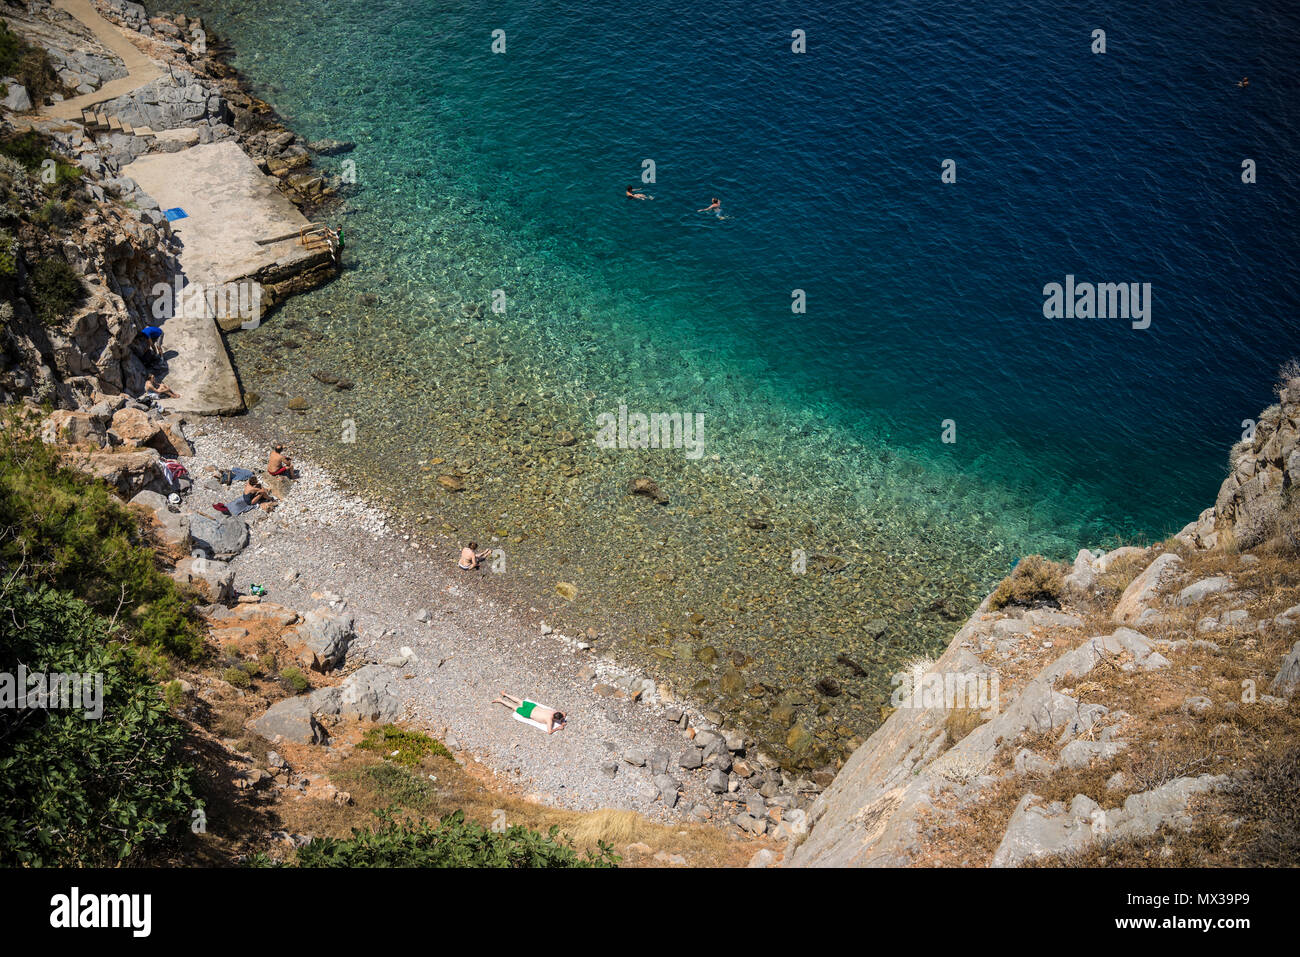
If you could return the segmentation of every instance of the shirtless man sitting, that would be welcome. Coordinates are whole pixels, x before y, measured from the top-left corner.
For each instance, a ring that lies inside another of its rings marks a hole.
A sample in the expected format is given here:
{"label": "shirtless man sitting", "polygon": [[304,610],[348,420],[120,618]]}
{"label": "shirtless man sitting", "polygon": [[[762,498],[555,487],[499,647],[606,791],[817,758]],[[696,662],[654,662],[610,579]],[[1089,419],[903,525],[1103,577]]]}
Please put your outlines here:
{"label": "shirtless man sitting", "polygon": [[276,476],[294,477],[292,460],[283,454],[284,446],[280,444],[275,444],[270,453],[266,470],[269,475]]}
{"label": "shirtless man sitting", "polygon": [[462,548],[458,565],[463,570],[474,570],[478,568],[481,560],[489,555],[490,551],[485,551],[481,553],[477,552],[478,547],[476,542],[470,542],[466,547]]}
{"label": "shirtless man sitting", "polygon": [[244,491],[244,499],[248,504],[258,506],[269,513],[276,507],[277,500],[261,486],[256,477],[252,476],[247,480]]}

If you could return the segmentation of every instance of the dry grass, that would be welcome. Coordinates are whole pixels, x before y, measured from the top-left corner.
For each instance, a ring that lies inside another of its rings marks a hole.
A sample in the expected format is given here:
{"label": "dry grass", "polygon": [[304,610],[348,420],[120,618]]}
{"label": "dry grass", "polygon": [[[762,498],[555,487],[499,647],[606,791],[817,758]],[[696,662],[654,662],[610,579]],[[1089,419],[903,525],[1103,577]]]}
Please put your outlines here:
{"label": "dry grass", "polygon": [[1130,554],[1117,559],[1105,572],[1099,575],[1093,587],[1093,593],[1097,602],[1113,608],[1125,590],[1151,562],[1156,555],[1149,549],[1141,554]]}
{"label": "dry grass", "polygon": [[944,724],[950,747],[964,738],[987,720],[984,715],[986,709],[965,707],[951,709],[946,718]]}
{"label": "dry grass", "polygon": [[1028,607],[1038,604],[1059,602],[1063,585],[1063,579],[1068,570],[1066,565],[1050,561],[1039,555],[1030,555],[1020,560],[1010,575],[997,586],[989,601],[989,608],[995,610],[1014,604]]}

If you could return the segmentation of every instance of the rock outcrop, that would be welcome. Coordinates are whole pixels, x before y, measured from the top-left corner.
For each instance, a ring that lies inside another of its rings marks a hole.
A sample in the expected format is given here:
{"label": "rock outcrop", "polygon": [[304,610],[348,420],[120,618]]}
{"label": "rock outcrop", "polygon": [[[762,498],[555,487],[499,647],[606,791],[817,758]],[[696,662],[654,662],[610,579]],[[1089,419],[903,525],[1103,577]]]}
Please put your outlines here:
{"label": "rock outcrop", "polygon": [[[1058,608],[992,610],[986,598],[936,662],[925,662],[904,679],[884,724],[852,755],[808,813],[809,834],[787,858],[792,866],[900,866],[935,861],[930,838],[997,794],[1020,793],[992,855],[973,862],[1010,867],[1036,857],[1085,851],[1099,841],[1138,839],[1192,825],[1195,802],[1229,783],[1226,774],[1145,773],[1146,787],[1117,772],[1107,780],[1107,804],[1081,793],[1068,800],[1043,801],[1033,782],[1127,759],[1139,762],[1157,745],[1142,739],[1168,718],[1165,711],[1141,719],[1106,701],[1096,677],[1114,674],[1153,675],[1167,687],[1173,673],[1186,677],[1180,711],[1189,719],[1243,705],[1203,695],[1204,665],[1184,666],[1179,659],[1186,654],[1226,655],[1229,650],[1195,634],[1231,630],[1245,648],[1255,647],[1259,633],[1289,637],[1300,624],[1300,609],[1253,618],[1250,603],[1262,600],[1235,580],[1258,565],[1259,558],[1225,550],[1267,545],[1281,555],[1295,555],[1300,546],[1295,483],[1300,476],[1300,370],[1290,369],[1278,391],[1282,402],[1264,412],[1254,437],[1232,449],[1232,473],[1223,484],[1215,509],[1205,511],[1162,548],[1123,547],[1103,554],[1081,549],[1062,585]],[[1268,681],[1267,707],[1279,709],[1300,686],[1300,642],[1296,642]],[[1102,591],[1108,571],[1129,566],[1140,568],[1119,597]],[[1207,555],[1213,567],[1242,570],[1196,575],[1197,555]],[[1210,765],[1213,753],[1190,764]]]}

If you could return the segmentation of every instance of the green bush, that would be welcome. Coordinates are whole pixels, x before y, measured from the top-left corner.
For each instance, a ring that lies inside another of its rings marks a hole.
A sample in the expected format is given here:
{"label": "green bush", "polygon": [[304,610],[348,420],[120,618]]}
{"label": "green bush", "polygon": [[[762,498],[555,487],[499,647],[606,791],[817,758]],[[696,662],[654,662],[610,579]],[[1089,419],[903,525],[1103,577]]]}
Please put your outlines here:
{"label": "green bush", "polygon": [[600,853],[581,856],[558,836],[558,825],[544,834],[518,825],[498,832],[465,820],[463,811],[457,810],[435,824],[424,821],[412,824],[399,822],[391,812],[377,812],[382,824],[370,832],[353,827],[351,839],[315,838],[297,851],[297,866],[316,868],[405,867],[414,868],[473,868],[616,867],[618,858],[607,844],[600,844]]}
{"label": "green bush", "polygon": [[163,691],[163,696],[164,702],[169,710],[173,710],[179,707],[182,703],[184,699],[184,694],[181,684],[178,680],[172,680],[165,685]]}
{"label": "green bush", "polygon": [[305,691],[310,687],[310,683],[302,670],[295,666],[288,666],[280,672],[280,681],[283,686],[295,694],[299,694]]}
{"label": "green bush", "polygon": [[368,730],[358,746],[364,749],[381,753],[396,763],[408,767],[416,766],[427,755],[432,754],[450,758],[452,753],[440,742],[420,732],[406,731],[390,723],[379,727]]}
{"label": "green bush", "polygon": [[385,761],[366,766],[361,774],[376,790],[383,801],[409,810],[418,811],[424,809],[436,795],[436,791],[429,781],[404,768]]}
{"label": "green bush", "polygon": [[5,21],[0,20],[0,75],[15,77],[28,91],[35,106],[39,105],[47,95],[62,90],[62,85],[46,50],[28,43],[11,30]]}
{"label": "green bush", "polygon": [[52,325],[68,317],[76,307],[84,301],[86,294],[80,278],[74,269],[62,258],[50,258],[39,261],[33,268],[27,282],[27,297],[40,321],[46,325]]}
{"label": "green bush", "polygon": [[231,667],[224,670],[222,674],[222,679],[236,688],[245,689],[251,687],[252,680],[247,670],[241,667]]}
{"label": "green bush", "polygon": [[0,432],[0,564],[9,569],[23,568],[23,576],[78,596],[99,614],[113,619],[142,644],[194,661],[202,651],[203,638],[193,599],[181,593],[175,582],[159,568],[157,555],[144,541],[136,516],[115,500],[104,483],[61,466],[53,449],[23,432],[19,424],[10,420]]}
{"label": "green bush", "polygon": [[0,230],[0,279],[11,279],[15,277],[17,272],[17,258],[18,248],[15,238],[9,230]]}
{"label": "green bush", "polygon": [[0,141],[0,154],[6,155],[22,165],[29,172],[38,174],[44,161],[51,157],[47,139],[33,129],[6,137]]}
{"label": "green bush", "polygon": [[0,599],[0,671],[15,675],[19,661],[31,672],[102,674],[102,718],[86,720],[84,708],[66,709],[0,707],[0,866],[94,866],[114,863],[140,848],[156,845],[186,823],[199,802],[191,788],[192,771],[183,764],[183,727],[172,718],[134,646],[115,642],[109,623],[76,598],[43,586],[27,587],[21,578],[8,579]]}

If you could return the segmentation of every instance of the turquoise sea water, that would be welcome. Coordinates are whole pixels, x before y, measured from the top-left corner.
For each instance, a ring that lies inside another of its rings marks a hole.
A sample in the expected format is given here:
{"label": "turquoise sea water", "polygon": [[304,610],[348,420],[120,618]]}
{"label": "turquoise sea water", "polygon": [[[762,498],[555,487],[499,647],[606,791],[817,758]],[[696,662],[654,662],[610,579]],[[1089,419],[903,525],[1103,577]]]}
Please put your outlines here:
{"label": "turquoise sea water", "polygon": [[[335,220],[346,228],[348,272],[330,287],[292,301],[262,328],[230,340],[245,386],[264,397],[254,414],[287,430],[371,490],[382,490],[448,535],[497,539],[521,588],[552,597],[556,580],[574,583],[579,597],[556,610],[705,691],[737,665],[722,704],[760,717],[779,698],[807,699],[800,718],[829,754],[870,726],[899,656],[933,648],[1021,554],[1070,558],[1076,549],[1174,532],[1211,502],[1243,422],[1267,404],[1276,366],[1300,350],[1294,273],[1299,32],[1285,4],[1254,6],[1227,17],[1197,5],[901,4],[630,6],[227,0],[192,7],[235,46],[237,67],[304,137],[350,139],[358,149],[319,165],[357,178]],[[705,456],[600,449],[594,443],[598,414],[629,409],[704,415]],[[1080,281],[1151,283],[1151,328],[1135,331],[1125,319],[1044,319],[1043,286],[1071,274]],[[806,688],[846,652],[868,668],[856,697],[815,702]],[[670,497],[665,507],[625,494],[628,479],[652,476]],[[308,377],[311,368],[354,378],[353,391],[336,394]],[[465,493],[445,493],[434,479],[445,472],[465,478]],[[299,419],[282,411],[290,396],[305,396],[313,408]],[[1241,183],[1242,158],[1257,161],[1258,183]],[[356,423],[356,445],[337,441],[344,419]],[[1096,27],[1107,30],[1107,53],[1089,51]],[[622,198],[628,183],[655,197],[643,203]],[[807,31],[807,53],[790,51],[794,29]],[[940,181],[943,160],[956,160],[957,182]],[[696,211],[718,195],[726,218]],[[793,289],[806,293],[807,313],[791,312]],[[494,29],[505,30],[506,53],[490,52]],[[655,161],[655,183],[642,183],[643,160]],[[791,569],[800,551],[812,559],[805,575]],[[495,289],[504,291],[505,313],[490,311]]]}

